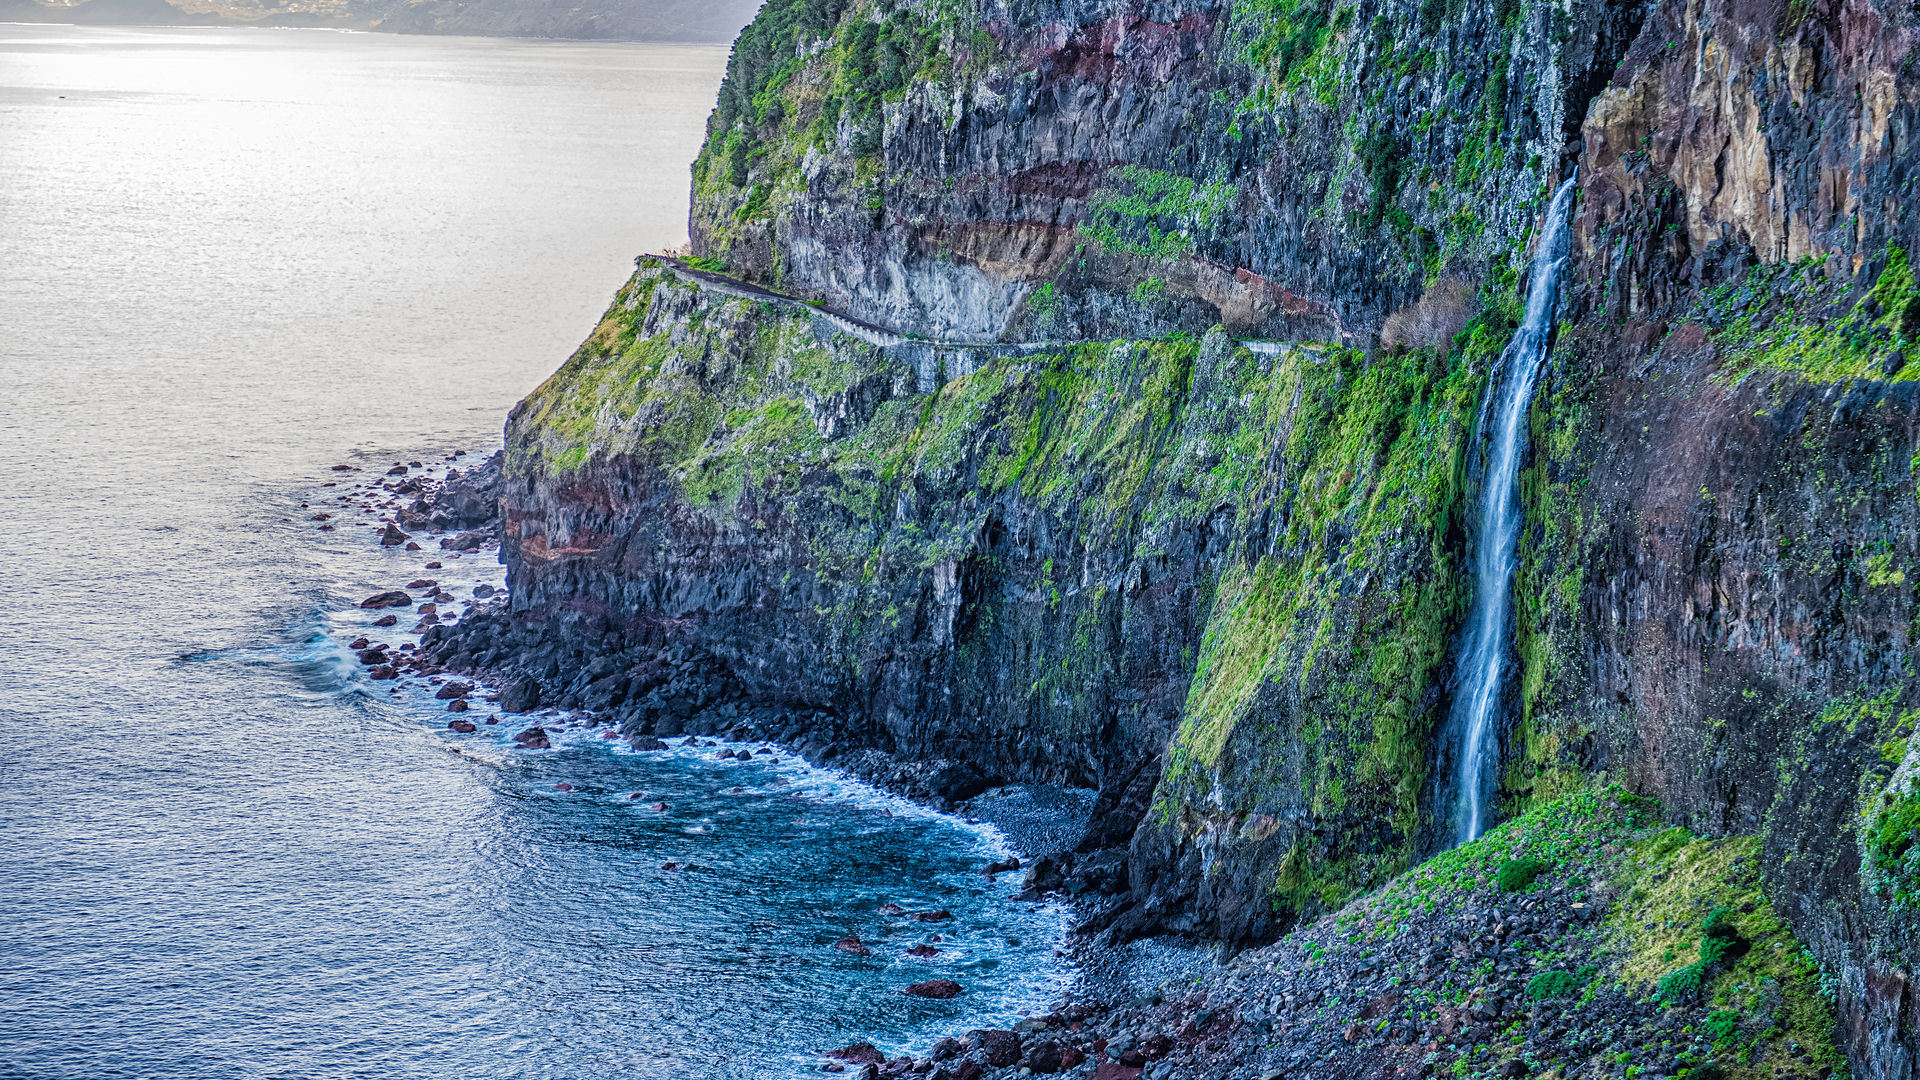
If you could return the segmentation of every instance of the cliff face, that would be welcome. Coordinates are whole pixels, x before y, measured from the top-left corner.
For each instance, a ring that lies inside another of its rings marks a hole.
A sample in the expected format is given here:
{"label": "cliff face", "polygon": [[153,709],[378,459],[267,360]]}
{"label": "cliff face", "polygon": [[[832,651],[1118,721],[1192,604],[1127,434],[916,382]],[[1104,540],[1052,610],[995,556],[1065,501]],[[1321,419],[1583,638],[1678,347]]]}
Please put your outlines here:
{"label": "cliff face", "polygon": [[1391,876],[1437,849],[1435,780],[1481,465],[1475,430],[1488,373],[1519,316],[1518,276],[1551,181],[1578,165],[1580,199],[1559,340],[1533,404],[1501,794],[1507,816],[1614,779],[1699,831],[1757,837],[1767,893],[1823,966],[1857,1073],[1915,1075],[1920,832],[1913,662],[1920,548],[1915,282],[1913,12],[1887,4],[1271,3],[768,6],[740,40],[694,179],[695,260],[901,332],[1000,345],[900,341],[657,263],[642,266],[580,352],[512,415],[504,465],[512,611],[429,639],[438,661],[508,678],[508,702],[608,709],[646,732],[746,725],[930,796],[959,800],[998,780],[1046,780],[1101,788],[1101,814],[1080,853],[1048,864],[1101,900],[1094,926],[1260,940]]}
{"label": "cliff face", "polygon": [[1486,0],[1408,0],[1362,5],[1306,0],[1226,5],[1211,3],[828,4],[774,3],[759,21],[769,37],[782,17],[807,26],[804,49],[766,47],[753,28],[741,40],[694,179],[694,249],[753,279],[824,299],[865,319],[930,335],[978,339],[1144,335],[1223,324],[1236,334],[1348,339],[1414,298],[1434,272],[1511,273],[1550,177],[1571,153],[1586,100],[1606,79],[1633,34],[1638,6],[1583,0],[1566,7]]}

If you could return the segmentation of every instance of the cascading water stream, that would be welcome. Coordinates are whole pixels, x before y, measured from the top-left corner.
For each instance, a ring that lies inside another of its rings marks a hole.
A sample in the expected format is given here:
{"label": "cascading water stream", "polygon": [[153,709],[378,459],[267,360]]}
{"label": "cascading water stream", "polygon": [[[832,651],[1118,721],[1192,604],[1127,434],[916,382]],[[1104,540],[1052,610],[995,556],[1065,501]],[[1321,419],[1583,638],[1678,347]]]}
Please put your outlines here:
{"label": "cascading water stream", "polygon": [[1559,278],[1567,262],[1567,231],[1574,181],[1571,176],[1555,191],[1529,273],[1530,280],[1525,317],[1491,372],[1488,397],[1480,418],[1479,433],[1489,444],[1473,562],[1473,600],[1459,658],[1457,683],[1448,725],[1458,739],[1456,834],[1460,844],[1476,839],[1485,829],[1500,750],[1498,740],[1512,616],[1511,592],[1522,513],[1518,504],[1517,480],[1526,411],[1550,342]]}

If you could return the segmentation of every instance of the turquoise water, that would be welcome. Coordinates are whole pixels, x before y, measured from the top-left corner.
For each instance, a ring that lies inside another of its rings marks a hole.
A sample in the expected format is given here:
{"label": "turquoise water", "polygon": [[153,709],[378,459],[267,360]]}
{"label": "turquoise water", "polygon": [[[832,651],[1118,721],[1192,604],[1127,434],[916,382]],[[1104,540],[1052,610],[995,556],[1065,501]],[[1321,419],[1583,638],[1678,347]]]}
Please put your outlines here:
{"label": "turquoise water", "polygon": [[[1061,911],[1018,904],[976,870],[1004,849],[995,833],[929,813],[775,753],[721,762],[710,747],[640,755],[557,718],[554,750],[512,750],[513,721],[457,736],[429,689],[368,682],[343,643],[367,629],[358,599],[425,573],[463,597],[502,570],[483,556],[425,571],[426,554],[379,548],[353,512],[324,534],[311,521],[341,460],[369,466],[491,448],[506,408],[552,370],[590,326],[637,253],[684,239],[686,170],[724,60],[723,50],[406,38],[308,32],[0,27],[0,528],[11,538],[0,581],[12,603],[0,669],[0,814],[10,841],[0,871],[0,1075],[30,1077],[753,1077],[818,1071],[811,1053],[865,1037],[900,1051],[1046,1003],[1065,977],[1045,946],[1063,932]],[[907,998],[902,986],[939,975],[968,987],[951,1002]],[[881,914],[887,902],[954,913],[938,925]],[[866,959],[830,947],[849,932],[874,944]],[[937,932],[943,953],[923,961],[902,953]]]}

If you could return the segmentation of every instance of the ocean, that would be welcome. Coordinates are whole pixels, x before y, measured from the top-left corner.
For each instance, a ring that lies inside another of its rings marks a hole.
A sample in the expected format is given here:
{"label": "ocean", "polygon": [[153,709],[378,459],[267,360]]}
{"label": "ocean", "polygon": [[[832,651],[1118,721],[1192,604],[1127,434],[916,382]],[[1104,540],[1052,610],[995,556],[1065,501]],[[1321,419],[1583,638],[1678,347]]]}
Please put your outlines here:
{"label": "ocean", "polygon": [[[492,557],[379,547],[376,505],[338,497],[396,462],[465,467],[497,448],[504,412],[571,352],[641,253],[684,242],[688,172],[726,56],[715,48],[406,37],[317,31],[0,26],[0,530],[0,585],[14,605],[0,638],[0,817],[9,838],[0,873],[0,1075],[11,1077],[761,1077],[818,1073],[818,1052],[861,1038],[909,1052],[952,1030],[1006,1024],[1054,999],[1071,975],[1049,946],[1065,936],[1064,910],[1014,901],[1015,874],[991,883],[978,869],[1008,850],[996,831],[921,809],[762,745],[744,762],[698,746],[644,754],[557,717],[552,750],[517,750],[509,737],[530,721],[475,708],[476,733],[455,734],[431,689],[370,682],[346,645],[371,628],[360,598],[425,575],[464,605],[476,586],[504,583]],[[907,983],[940,976],[968,988],[947,1002],[903,996]],[[953,913],[938,924],[882,913],[887,904]],[[847,934],[869,943],[866,958],[832,947]]]}

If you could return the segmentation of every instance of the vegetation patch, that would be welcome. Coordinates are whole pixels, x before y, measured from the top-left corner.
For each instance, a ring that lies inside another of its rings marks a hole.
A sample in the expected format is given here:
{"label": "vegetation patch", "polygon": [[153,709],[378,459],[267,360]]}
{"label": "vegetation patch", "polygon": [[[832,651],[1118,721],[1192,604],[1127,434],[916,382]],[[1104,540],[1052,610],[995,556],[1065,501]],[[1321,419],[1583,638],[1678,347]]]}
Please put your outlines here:
{"label": "vegetation patch", "polygon": [[1849,283],[1829,271],[1826,256],[1810,257],[1794,263],[1756,266],[1741,279],[1709,290],[1694,314],[1714,329],[1711,340],[1728,354],[1721,376],[1731,380],[1761,370],[1788,371],[1812,382],[1836,382],[1851,379],[1913,380],[1920,377],[1914,349],[1920,344],[1920,296],[1906,250],[1890,244],[1882,252],[1883,267],[1872,286],[1850,306],[1844,302]]}
{"label": "vegetation patch", "polygon": [[1110,177],[1113,185],[1096,191],[1090,199],[1087,219],[1079,228],[1086,237],[1108,249],[1161,261],[1193,250],[1197,241],[1219,227],[1237,197],[1238,188],[1228,180],[1203,184],[1189,177],[1135,165],[1126,165]]}

